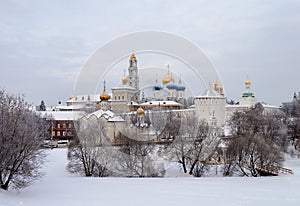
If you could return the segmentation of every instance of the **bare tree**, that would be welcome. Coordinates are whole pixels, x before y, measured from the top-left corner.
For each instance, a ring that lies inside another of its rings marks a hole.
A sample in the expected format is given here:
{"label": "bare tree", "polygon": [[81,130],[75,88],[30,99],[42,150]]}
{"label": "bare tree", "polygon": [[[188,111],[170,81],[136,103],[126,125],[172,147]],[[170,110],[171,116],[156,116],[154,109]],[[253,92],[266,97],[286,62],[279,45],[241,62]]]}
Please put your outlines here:
{"label": "bare tree", "polygon": [[153,158],[155,150],[155,146],[152,141],[151,137],[148,137],[147,132],[148,128],[139,129],[128,120],[124,124],[122,130],[121,128],[122,134],[118,138],[119,146],[119,151],[115,161],[119,163],[115,168],[118,174],[122,176],[133,177],[154,177],[163,176],[165,171],[163,165],[156,163]]}
{"label": "bare tree", "polygon": [[283,157],[281,156],[279,148],[275,146],[271,142],[267,142],[265,138],[259,135],[254,136],[244,136],[239,138],[235,137],[230,144],[227,150],[226,155],[227,162],[226,169],[223,175],[228,175],[237,174],[243,176],[252,176],[256,177],[259,176],[261,171],[265,171],[270,174],[282,165]]}
{"label": "bare tree", "polygon": [[287,120],[288,134],[292,142],[292,144],[296,150],[299,149],[299,144],[300,144],[299,140],[300,136],[300,118],[296,117],[292,117]]}
{"label": "bare tree", "polygon": [[40,105],[39,108],[40,111],[46,111],[46,106],[44,101],[42,100]]}
{"label": "bare tree", "polygon": [[47,125],[45,121],[30,110],[28,105],[21,96],[12,96],[8,94],[3,90],[0,93],[0,185],[2,189],[6,190],[11,186],[16,189],[25,187],[31,184],[35,180],[41,177],[43,173],[40,170],[41,166],[44,161],[45,153],[40,148],[47,133]]}
{"label": "bare tree", "polygon": [[283,150],[285,150],[288,142],[287,135],[287,130],[285,122],[285,116],[275,113],[264,113],[263,109],[261,104],[256,104],[255,107],[251,108],[248,110],[241,112],[235,112],[231,118],[229,122],[230,127],[232,135],[236,137],[239,136],[254,136],[258,134],[263,136],[263,137],[268,139],[279,147]]}
{"label": "bare tree", "polygon": [[286,148],[286,131],[283,119],[284,119],[281,115],[266,113],[264,113],[261,105],[256,105],[255,107],[243,112],[235,112],[230,121],[233,137],[226,151],[224,170],[224,175],[232,175],[235,173],[245,176],[259,176],[261,171],[266,171],[270,172],[281,165],[283,159],[280,152]]}
{"label": "bare tree", "polygon": [[199,120],[195,115],[191,114],[181,114],[181,120],[180,129],[178,134],[175,139],[172,143],[168,152],[171,160],[174,160],[181,164],[184,173],[188,173],[195,176],[202,176],[209,157],[212,156],[217,147],[219,143],[219,139],[215,137],[208,137],[209,128],[205,120]]}
{"label": "bare tree", "polygon": [[156,135],[160,135],[165,127],[166,123],[166,115],[162,112],[161,108],[153,108],[150,114],[150,119],[152,127],[154,130]]}
{"label": "bare tree", "polygon": [[100,177],[107,176],[109,173],[108,167],[110,162],[109,147],[109,140],[105,136],[105,132],[104,125],[99,123],[96,117],[93,116],[88,119],[82,119],[79,124],[78,132],[77,133],[78,139],[72,142],[69,147],[68,152],[68,156],[69,162],[67,167],[69,172],[81,174],[87,176],[96,176]]}
{"label": "bare tree", "polygon": [[125,144],[120,147],[120,154],[117,160],[119,164],[118,171],[122,176],[133,177],[154,177],[163,176],[165,171],[164,170],[163,165],[158,165],[151,156],[154,151],[155,146],[149,142],[145,142],[127,139]]}
{"label": "bare tree", "polygon": [[165,111],[162,113],[164,116],[165,124],[161,133],[160,136],[161,139],[170,140],[172,141],[173,140],[178,136],[180,127],[180,122],[181,120],[179,114],[177,114],[172,110],[167,110],[169,111]]}

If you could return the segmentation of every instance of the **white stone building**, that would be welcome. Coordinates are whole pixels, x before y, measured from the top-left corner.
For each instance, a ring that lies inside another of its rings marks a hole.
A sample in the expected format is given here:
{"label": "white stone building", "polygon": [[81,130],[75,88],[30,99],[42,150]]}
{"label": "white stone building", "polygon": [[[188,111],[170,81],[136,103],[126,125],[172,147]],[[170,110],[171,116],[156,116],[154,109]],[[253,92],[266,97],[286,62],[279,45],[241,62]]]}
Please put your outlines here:
{"label": "white stone building", "polygon": [[203,94],[197,97],[195,97],[195,113],[198,118],[206,120],[211,128],[214,128],[212,134],[214,136],[222,136],[223,132],[223,128],[225,124],[225,110],[226,98],[218,93],[210,86]]}

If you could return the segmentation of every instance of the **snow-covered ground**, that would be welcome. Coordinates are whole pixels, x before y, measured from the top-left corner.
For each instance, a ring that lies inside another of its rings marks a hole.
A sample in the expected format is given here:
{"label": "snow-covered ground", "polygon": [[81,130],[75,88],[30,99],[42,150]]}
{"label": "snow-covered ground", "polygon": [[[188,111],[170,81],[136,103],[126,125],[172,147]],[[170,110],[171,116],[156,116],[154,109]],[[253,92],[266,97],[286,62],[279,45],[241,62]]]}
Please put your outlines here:
{"label": "snow-covered ground", "polygon": [[145,206],[162,205],[226,205],[234,206],[241,205],[246,206],[261,205],[265,206],[270,205],[274,206],[277,205],[300,205],[300,159],[296,159],[288,158],[285,166],[294,170],[295,175],[281,175],[277,177],[262,177],[258,178],[234,177],[215,177],[193,178],[184,177],[172,178],[156,178],[152,179],[126,178],[94,178],[74,177],[66,172],[65,167],[67,163],[66,156],[66,149],[55,149],[49,151],[48,161],[45,167],[47,173],[45,177],[31,186],[19,192],[13,191],[0,191],[0,206],[22,205],[25,206],[61,206],[79,206],[84,205],[88,206],[99,205],[141,205]]}

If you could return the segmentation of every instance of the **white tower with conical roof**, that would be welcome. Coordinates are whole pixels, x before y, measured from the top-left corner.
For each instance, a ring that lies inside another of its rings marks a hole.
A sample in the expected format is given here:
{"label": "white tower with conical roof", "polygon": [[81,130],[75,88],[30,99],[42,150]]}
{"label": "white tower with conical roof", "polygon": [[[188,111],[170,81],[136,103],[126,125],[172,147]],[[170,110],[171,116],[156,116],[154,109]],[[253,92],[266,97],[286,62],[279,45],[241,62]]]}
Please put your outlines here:
{"label": "white tower with conical roof", "polygon": [[195,97],[195,111],[196,115],[199,119],[199,120],[203,119],[209,124],[210,128],[218,128],[216,134],[215,132],[214,136],[218,136],[222,135],[222,127],[224,127],[225,123],[225,110],[226,98],[215,91],[214,90],[210,84],[209,88],[206,89],[204,93],[197,97]]}

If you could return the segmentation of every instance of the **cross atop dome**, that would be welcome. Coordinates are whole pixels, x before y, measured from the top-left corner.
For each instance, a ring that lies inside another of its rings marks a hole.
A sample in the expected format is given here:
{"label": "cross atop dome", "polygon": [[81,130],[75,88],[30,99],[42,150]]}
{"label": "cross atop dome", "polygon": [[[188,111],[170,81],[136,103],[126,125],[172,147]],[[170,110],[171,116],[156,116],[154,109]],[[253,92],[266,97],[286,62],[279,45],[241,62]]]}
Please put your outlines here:
{"label": "cross atop dome", "polygon": [[172,79],[170,75],[170,70],[169,66],[170,68],[169,63],[167,66],[168,70],[167,74],[163,80],[162,83],[165,85],[171,82]]}
{"label": "cross atop dome", "polygon": [[106,101],[110,99],[110,97],[107,93],[106,95],[106,82],[104,79],[103,86],[103,92],[104,93],[100,94],[100,100],[102,101]]}

